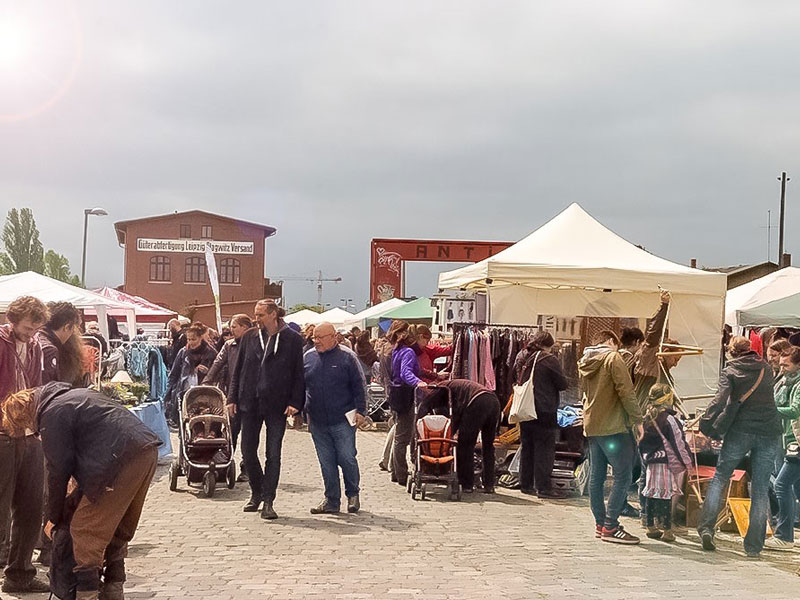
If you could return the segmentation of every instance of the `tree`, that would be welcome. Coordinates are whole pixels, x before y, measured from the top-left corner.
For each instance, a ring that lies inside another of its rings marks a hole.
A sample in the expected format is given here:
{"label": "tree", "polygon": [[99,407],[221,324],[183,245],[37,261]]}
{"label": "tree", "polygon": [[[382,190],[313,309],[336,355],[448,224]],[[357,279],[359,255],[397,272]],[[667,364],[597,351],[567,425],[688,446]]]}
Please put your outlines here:
{"label": "tree", "polygon": [[54,279],[68,283],[72,285],[81,286],[80,278],[76,275],[71,274],[69,261],[65,256],[57,253],[53,250],[48,250],[44,257],[44,274]]}
{"label": "tree", "polygon": [[323,312],[321,308],[317,305],[310,305],[301,303],[295,305],[288,309],[287,308],[287,313],[292,314],[298,312],[302,310],[308,310],[319,313]]}
{"label": "tree", "polygon": [[45,267],[44,260],[44,249],[40,240],[32,210],[28,208],[19,209],[13,208],[9,211],[2,235],[2,239],[5,248],[5,252],[0,253],[0,267],[6,273],[19,273],[29,271],[43,273]]}

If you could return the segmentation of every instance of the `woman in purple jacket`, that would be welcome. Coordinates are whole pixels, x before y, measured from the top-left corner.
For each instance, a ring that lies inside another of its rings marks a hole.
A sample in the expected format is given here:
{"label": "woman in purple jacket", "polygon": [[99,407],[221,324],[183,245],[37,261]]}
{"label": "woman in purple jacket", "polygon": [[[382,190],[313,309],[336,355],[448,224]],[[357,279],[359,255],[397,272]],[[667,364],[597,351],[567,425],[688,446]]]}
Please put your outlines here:
{"label": "woman in purple jacket", "polygon": [[408,475],[407,450],[413,432],[415,391],[416,387],[425,387],[426,385],[420,378],[420,369],[417,357],[413,347],[416,342],[414,333],[406,321],[393,321],[386,337],[393,346],[391,365],[391,382],[389,390],[389,402],[393,411],[396,426],[392,460],[392,479],[402,486],[406,487]]}

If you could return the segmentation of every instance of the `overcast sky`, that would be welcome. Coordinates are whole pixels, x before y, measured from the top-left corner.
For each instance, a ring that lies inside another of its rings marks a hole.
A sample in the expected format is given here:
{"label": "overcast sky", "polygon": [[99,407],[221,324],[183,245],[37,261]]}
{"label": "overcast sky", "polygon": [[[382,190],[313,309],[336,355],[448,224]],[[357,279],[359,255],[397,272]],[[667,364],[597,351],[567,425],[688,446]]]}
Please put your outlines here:
{"label": "overcast sky", "polygon": [[[374,236],[518,240],[575,201],[620,235],[670,260],[686,263],[694,256],[705,266],[760,262],[767,258],[767,210],[777,219],[780,170],[798,177],[788,187],[787,250],[800,256],[800,122],[800,2],[662,2],[474,1],[217,2],[0,1],[0,208],[33,207],[46,245],[67,255],[76,273],[80,268],[83,207],[103,206],[111,216],[91,219],[87,284],[117,286],[123,281],[123,253],[114,236],[113,221],[197,208],[272,225],[279,231],[267,244],[267,275],[342,276],[343,283],[326,288],[326,303],[349,297],[361,308],[368,296],[369,242]],[[408,293],[432,294],[438,272],[452,265],[410,266]],[[317,301],[314,284],[286,284],[288,302]]]}

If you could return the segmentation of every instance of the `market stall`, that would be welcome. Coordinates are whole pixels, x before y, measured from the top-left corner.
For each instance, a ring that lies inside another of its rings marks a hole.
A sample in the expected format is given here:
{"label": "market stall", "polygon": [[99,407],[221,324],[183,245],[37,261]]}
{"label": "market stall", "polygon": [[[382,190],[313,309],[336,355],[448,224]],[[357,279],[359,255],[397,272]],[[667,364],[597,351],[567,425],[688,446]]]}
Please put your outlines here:
{"label": "market stall", "polygon": [[285,321],[288,323],[295,323],[301,327],[310,324],[317,324],[321,322],[320,313],[308,309],[304,309],[291,314],[290,314],[285,317]]}
{"label": "market stall", "polygon": [[[150,323],[165,324],[170,320],[179,316],[176,312],[155,304],[144,298],[126,293],[113,288],[103,287],[92,291],[102,296],[127,305],[134,307],[137,323]],[[120,309],[112,309],[107,312],[113,317],[126,316]]]}
{"label": "market stall", "polygon": [[354,314],[340,308],[336,307],[324,312],[319,315],[319,322],[330,322],[337,330],[344,328],[346,323],[353,319]]}
{"label": "market stall", "polygon": [[379,320],[379,326],[383,331],[387,331],[393,320],[402,320],[412,324],[424,324],[430,326],[432,322],[434,311],[430,299],[426,297],[422,297],[398,307],[384,314]]}
{"label": "market stall", "polygon": [[604,317],[646,319],[658,309],[660,287],[672,292],[669,320],[669,335],[684,344],[701,348],[704,353],[681,361],[674,371],[676,389],[681,397],[707,396],[715,390],[719,371],[726,279],[724,274],[701,271],[662,259],[628,242],[603,226],[575,203],[566,210],[513,246],[481,262],[441,274],[438,288],[486,292],[489,299],[489,322],[523,325],[539,325],[544,317]]}
{"label": "market stall", "polygon": [[406,302],[398,298],[392,298],[370,307],[358,313],[352,315],[351,319],[344,324],[345,328],[350,329],[357,326],[362,330],[377,326],[380,318],[389,312],[397,308],[406,304]]}
{"label": "market stall", "polygon": [[786,267],[748,283],[729,290],[726,296],[725,313],[725,323],[734,327],[764,327],[768,326],[800,328],[800,268]]}

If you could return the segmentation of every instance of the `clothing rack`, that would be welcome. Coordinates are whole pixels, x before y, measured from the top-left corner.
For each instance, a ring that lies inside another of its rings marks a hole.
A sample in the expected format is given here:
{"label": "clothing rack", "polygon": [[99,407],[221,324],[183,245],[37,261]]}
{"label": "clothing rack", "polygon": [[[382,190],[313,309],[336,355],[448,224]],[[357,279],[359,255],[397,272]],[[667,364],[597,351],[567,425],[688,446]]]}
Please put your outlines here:
{"label": "clothing rack", "polygon": [[476,322],[455,322],[451,324],[455,330],[455,328],[463,328],[467,327],[488,328],[513,329],[528,330],[540,330],[541,326],[536,325],[502,324],[498,323]]}

